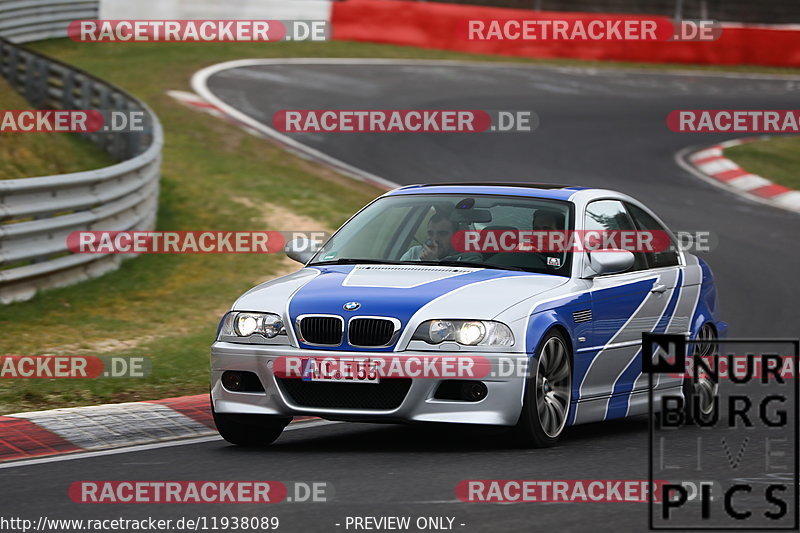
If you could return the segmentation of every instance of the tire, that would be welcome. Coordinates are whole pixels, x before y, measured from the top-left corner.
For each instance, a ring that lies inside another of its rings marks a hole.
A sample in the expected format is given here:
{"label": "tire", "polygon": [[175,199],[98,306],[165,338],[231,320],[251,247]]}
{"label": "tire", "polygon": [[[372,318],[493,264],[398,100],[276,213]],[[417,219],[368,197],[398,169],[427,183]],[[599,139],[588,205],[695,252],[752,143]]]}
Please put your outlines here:
{"label": "tire", "polygon": [[537,350],[536,357],[531,359],[532,369],[526,382],[523,405],[519,420],[514,430],[516,443],[525,447],[542,448],[554,446],[560,439],[566,425],[571,399],[572,371],[572,359],[568,344],[562,335],[556,331],[551,331],[545,336]]}
{"label": "tire", "polygon": [[[715,407],[714,403],[718,392],[719,384],[699,375],[696,383],[691,375],[684,377],[682,387],[684,398],[685,421],[694,422],[699,417],[700,424],[713,420]],[[693,358],[699,355],[708,360],[710,364],[716,364],[715,358],[717,351],[716,334],[711,324],[704,324],[699,330],[692,349]]]}
{"label": "tire", "polygon": [[253,414],[224,414],[216,413],[212,406],[212,415],[218,431],[225,441],[240,446],[267,446],[273,443],[281,434],[286,425],[290,422],[292,418]]}

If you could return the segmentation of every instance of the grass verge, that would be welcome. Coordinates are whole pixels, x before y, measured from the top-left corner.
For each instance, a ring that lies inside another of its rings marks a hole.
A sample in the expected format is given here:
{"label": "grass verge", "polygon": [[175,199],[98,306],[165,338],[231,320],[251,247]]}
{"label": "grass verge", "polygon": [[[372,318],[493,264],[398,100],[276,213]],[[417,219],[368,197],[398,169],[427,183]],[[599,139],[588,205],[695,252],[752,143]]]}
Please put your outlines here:
{"label": "grass verge", "polygon": [[762,176],[773,182],[794,189],[800,190],[800,137],[775,137],[766,140],[748,143],[726,149],[725,156],[734,161],[748,172]]}
{"label": "grass verge", "polygon": [[[92,170],[113,164],[113,160],[104,152],[87,140],[73,134],[36,132],[38,133],[0,133],[0,180],[32,177]],[[5,80],[0,77],[0,109],[13,110],[30,108],[30,104],[7,84]]]}
{"label": "grass verge", "polygon": [[[153,374],[143,379],[56,380],[0,380],[0,414],[37,409],[156,398],[207,392],[208,352],[219,318],[238,295],[262,280],[289,271],[286,259],[275,255],[146,255],[123,263],[121,268],[100,278],[70,287],[43,292],[32,300],[0,307],[0,354],[19,355],[62,354],[150,356]],[[158,228],[164,230],[256,230],[269,229],[304,230],[336,227],[353,212],[382,192],[374,187],[345,178],[292,155],[221,120],[180,105],[164,93],[170,89],[187,89],[191,73],[209,64],[238,57],[243,53],[235,47],[200,46],[191,50],[183,47],[91,46],[64,41],[38,44],[38,49],[76,65],[121,86],[149,103],[161,119],[166,131]],[[303,55],[307,52],[284,49],[285,55]]]}

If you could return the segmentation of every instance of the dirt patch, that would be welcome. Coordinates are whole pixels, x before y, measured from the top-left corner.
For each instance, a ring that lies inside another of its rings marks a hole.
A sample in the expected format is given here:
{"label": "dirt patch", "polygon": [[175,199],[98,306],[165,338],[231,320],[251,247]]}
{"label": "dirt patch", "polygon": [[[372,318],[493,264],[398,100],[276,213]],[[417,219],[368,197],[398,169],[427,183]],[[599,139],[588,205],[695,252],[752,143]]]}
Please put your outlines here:
{"label": "dirt patch", "polygon": [[250,198],[244,197],[232,197],[233,200],[247,207],[258,210],[261,216],[261,220],[269,229],[280,230],[298,229],[312,231],[331,231],[331,229],[326,227],[319,221],[310,217],[298,214],[284,207],[274,204],[261,202],[257,203]]}
{"label": "dirt patch", "polygon": [[[234,197],[233,200],[247,207],[260,211],[261,221],[267,228],[278,230],[290,230],[295,229],[305,231],[321,231],[332,232],[331,228],[326,227],[318,220],[296,213],[279,205],[267,203],[256,203],[252,199],[244,197]],[[264,282],[296,271],[300,268],[300,264],[283,255],[276,270],[266,277],[255,281],[260,284]]]}

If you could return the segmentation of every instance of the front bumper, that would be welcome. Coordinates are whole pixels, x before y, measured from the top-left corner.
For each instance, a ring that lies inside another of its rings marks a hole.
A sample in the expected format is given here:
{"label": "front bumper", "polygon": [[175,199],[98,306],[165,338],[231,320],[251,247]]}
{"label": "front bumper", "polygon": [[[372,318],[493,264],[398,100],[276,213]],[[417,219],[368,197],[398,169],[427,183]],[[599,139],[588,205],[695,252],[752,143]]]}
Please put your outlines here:
{"label": "front bumper", "polygon": [[[434,399],[435,391],[444,378],[420,377],[412,378],[408,391],[398,407],[391,409],[353,409],[310,407],[297,404],[272,372],[276,359],[283,357],[402,357],[444,355],[433,352],[355,352],[309,350],[288,346],[239,344],[217,341],[212,346],[211,373],[211,397],[216,413],[239,413],[287,416],[315,416],[327,419],[375,422],[436,422],[499,425],[515,425],[520,415],[525,381],[524,372],[516,371],[507,376],[510,364],[519,369],[526,369],[527,355],[520,353],[503,353],[463,352],[456,355],[483,356],[490,364],[489,376],[477,378],[461,378],[483,381],[488,391],[484,398],[477,402]],[[264,392],[233,392],[223,388],[220,379],[225,370],[252,372],[258,376],[264,388]],[[355,386],[370,387],[375,385],[364,383]]]}

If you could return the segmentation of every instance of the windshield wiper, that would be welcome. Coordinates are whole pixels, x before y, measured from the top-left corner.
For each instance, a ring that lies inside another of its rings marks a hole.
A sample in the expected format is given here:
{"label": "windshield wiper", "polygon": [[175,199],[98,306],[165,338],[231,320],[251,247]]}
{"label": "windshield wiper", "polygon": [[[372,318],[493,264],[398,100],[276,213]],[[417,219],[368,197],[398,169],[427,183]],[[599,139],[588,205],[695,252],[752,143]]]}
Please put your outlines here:
{"label": "windshield wiper", "polygon": [[404,265],[443,266],[457,266],[517,271],[531,272],[533,271],[522,267],[496,265],[473,261],[442,260],[440,261],[418,261],[414,260],[404,261],[376,259],[340,258],[340,259],[310,263],[309,266],[322,265],[373,264]]}
{"label": "windshield wiper", "polygon": [[516,271],[530,271],[522,267],[489,264],[475,261],[442,260],[440,261],[415,261],[414,264],[420,264],[428,266],[460,266],[478,268],[496,269]]}
{"label": "windshield wiper", "polygon": [[337,265],[360,264],[388,264],[392,265],[416,263],[417,262],[405,261],[400,261],[377,259],[342,258],[334,260],[314,262],[309,264],[309,266],[318,265]]}

